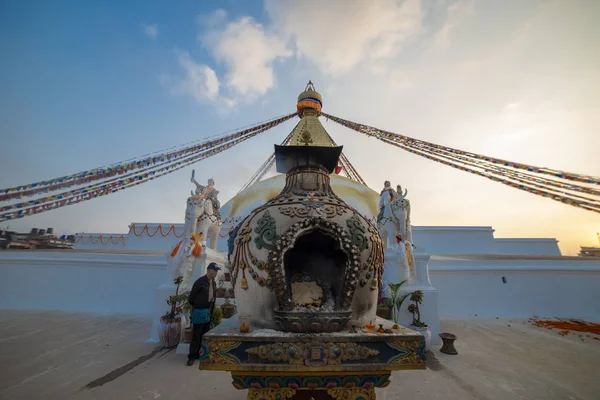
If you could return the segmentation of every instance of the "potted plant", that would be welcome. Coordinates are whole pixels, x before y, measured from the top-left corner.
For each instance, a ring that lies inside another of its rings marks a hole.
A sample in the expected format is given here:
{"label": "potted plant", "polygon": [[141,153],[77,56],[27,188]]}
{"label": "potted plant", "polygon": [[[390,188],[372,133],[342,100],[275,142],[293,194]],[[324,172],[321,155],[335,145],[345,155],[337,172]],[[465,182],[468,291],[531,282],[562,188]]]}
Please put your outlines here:
{"label": "potted plant", "polygon": [[389,298],[384,296],[382,288],[380,288],[379,291],[377,308],[376,313],[376,315],[384,319],[390,320],[391,318],[391,309],[389,306]]}
{"label": "potted plant", "polygon": [[428,325],[421,321],[421,317],[419,308],[419,304],[422,304],[423,298],[423,293],[421,290],[417,290],[417,291],[410,293],[410,299],[413,303],[408,306],[408,312],[412,314],[412,322],[410,328],[416,331],[420,332],[424,335],[426,343],[426,349],[429,349],[431,345],[431,333],[429,329]]}
{"label": "potted plant", "polygon": [[215,306],[211,317],[211,329],[212,329],[220,324],[222,320],[223,316],[223,312],[221,308],[219,306]]}
{"label": "potted plant", "polygon": [[179,288],[183,279],[182,275],[174,280],[174,284],[176,284],[176,294],[169,297],[166,301],[170,308],[161,318],[159,326],[159,339],[164,348],[169,348],[177,346],[181,339],[181,318],[183,311],[183,303],[184,299],[179,294]]}
{"label": "potted plant", "polygon": [[231,297],[233,297],[233,289],[227,289],[225,295],[225,300],[224,304],[220,305],[223,312],[223,318],[231,318],[236,312],[236,306],[230,300]]}
{"label": "potted plant", "polygon": [[184,325],[183,334],[183,343],[191,343],[192,336],[193,332],[193,326],[191,322],[192,305],[189,302],[189,290],[188,292],[178,295],[182,297],[183,301],[182,311],[186,321]]}
{"label": "potted plant", "polygon": [[403,284],[407,282],[407,280],[403,280],[402,282],[393,284],[393,283],[388,284],[388,288],[390,293],[390,297],[386,299],[388,306],[392,312],[392,319],[394,323],[393,329],[399,329],[398,319],[402,304],[409,295],[410,294],[401,295],[400,289]]}

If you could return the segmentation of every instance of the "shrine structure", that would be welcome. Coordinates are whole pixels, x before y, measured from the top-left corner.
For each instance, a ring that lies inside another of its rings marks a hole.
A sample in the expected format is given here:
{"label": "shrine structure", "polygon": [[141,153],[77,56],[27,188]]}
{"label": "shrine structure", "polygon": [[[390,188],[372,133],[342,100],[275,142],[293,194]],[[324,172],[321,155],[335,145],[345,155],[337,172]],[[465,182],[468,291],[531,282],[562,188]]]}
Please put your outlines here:
{"label": "shrine structure", "polygon": [[[321,96],[310,84],[298,99],[299,122],[293,131],[288,145],[275,146],[276,170],[286,176],[285,187],[278,195],[255,209],[232,230],[228,242],[228,262],[238,306],[238,314],[204,336],[204,353],[199,369],[231,371],[235,388],[249,390],[248,399],[318,398],[345,399],[375,399],[375,388],[388,386],[392,370],[424,369],[426,365],[425,340],[422,334],[377,317],[376,312],[384,265],[384,245],[376,225],[339,197],[331,187],[330,178],[338,164],[343,147],[334,146],[318,119],[322,104]],[[397,225],[397,202],[381,205],[390,222],[388,230]],[[414,262],[409,250],[408,262]],[[392,248],[399,246],[394,238]],[[405,242],[399,239],[402,249]]]}

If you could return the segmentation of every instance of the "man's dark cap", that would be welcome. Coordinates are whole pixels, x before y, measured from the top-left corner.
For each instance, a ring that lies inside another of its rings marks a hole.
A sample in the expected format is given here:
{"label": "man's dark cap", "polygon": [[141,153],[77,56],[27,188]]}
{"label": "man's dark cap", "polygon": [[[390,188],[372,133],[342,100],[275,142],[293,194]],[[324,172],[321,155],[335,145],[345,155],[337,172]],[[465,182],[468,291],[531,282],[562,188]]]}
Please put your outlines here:
{"label": "man's dark cap", "polygon": [[220,270],[222,269],[214,262],[212,262],[208,265],[207,270],[211,270],[211,269],[219,271]]}

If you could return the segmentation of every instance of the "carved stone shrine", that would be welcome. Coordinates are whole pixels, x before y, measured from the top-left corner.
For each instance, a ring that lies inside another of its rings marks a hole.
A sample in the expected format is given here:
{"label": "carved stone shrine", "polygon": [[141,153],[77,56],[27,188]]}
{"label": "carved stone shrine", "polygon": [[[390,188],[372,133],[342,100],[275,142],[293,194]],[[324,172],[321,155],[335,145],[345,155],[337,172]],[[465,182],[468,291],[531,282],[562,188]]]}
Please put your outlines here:
{"label": "carved stone shrine", "polygon": [[336,168],[343,147],[326,145],[328,135],[318,119],[322,104],[321,97],[310,84],[298,98],[298,109],[301,120],[294,130],[289,146],[275,146],[277,171],[286,174],[286,185],[280,194],[256,209],[232,230],[229,240],[228,259],[239,313],[205,335],[200,369],[230,371],[236,388],[248,391],[248,399],[375,399],[375,387],[383,388],[390,384],[391,370],[424,369],[426,364],[424,336],[407,328],[392,329],[392,321],[376,319],[376,310],[384,263],[384,250],[381,237],[375,225],[335,194],[330,185],[330,175]]}

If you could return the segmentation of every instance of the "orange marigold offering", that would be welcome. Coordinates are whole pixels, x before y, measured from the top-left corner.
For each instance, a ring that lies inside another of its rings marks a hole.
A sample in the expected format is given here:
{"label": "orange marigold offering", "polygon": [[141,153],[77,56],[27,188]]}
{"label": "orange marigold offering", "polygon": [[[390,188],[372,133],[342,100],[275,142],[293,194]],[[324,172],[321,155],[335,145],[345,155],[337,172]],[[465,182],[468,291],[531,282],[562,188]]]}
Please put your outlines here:
{"label": "orange marigold offering", "polygon": [[[549,320],[541,320],[535,317],[528,320],[531,324],[541,328],[545,328],[550,330],[555,329],[561,330],[557,333],[562,336],[569,335],[570,331],[574,331],[587,333],[591,333],[596,335],[600,335],[600,324],[583,321],[577,321],[573,320],[569,321]],[[600,340],[597,337],[593,339]]]}

